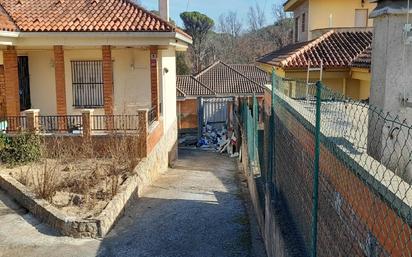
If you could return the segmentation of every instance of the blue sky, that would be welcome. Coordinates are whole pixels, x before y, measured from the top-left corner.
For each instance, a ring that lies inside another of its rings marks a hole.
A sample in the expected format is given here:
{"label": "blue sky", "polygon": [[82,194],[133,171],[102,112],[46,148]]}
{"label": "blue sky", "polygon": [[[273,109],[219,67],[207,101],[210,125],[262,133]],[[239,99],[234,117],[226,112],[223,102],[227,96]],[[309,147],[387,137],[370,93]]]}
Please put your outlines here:
{"label": "blue sky", "polygon": [[[285,0],[189,0],[189,5],[187,0],[170,0],[170,14],[173,20],[177,21],[178,25],[181,26],[182,24],[178,14],[187,10],[192,11],[198,11],[206,14],[210,17],[217,21],[219,16],[223,13],[227,13],[229,11],[236,11],[242,20],[245,24],[247,20],[247,13],[250,5],[255,5],[257,2],[262,8],[264,7],[266,11],[266,23],[273,23],[273,16],[271,11],[274,4],[282,4]],[[140,0],[143,6],[151,10],[157,9],[158,0]]]}

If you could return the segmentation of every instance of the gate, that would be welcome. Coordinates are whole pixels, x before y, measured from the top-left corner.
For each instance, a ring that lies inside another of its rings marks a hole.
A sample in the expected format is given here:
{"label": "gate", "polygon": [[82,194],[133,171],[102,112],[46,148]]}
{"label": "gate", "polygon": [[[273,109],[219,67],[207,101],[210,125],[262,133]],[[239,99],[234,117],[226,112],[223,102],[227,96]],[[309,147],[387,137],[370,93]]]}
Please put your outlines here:
{"label": "gate", "polygon": [[199,119],[200,117],[201,127],[206,124],[210,125],[218,129],[222,128],[223,125],[227,123],[230,118],[230,113],[232,109],[231,107],[233,103],[233,99],[231,96],[226,98],[201,98],[200,102],[201,108],[199,108],[200,112]]}

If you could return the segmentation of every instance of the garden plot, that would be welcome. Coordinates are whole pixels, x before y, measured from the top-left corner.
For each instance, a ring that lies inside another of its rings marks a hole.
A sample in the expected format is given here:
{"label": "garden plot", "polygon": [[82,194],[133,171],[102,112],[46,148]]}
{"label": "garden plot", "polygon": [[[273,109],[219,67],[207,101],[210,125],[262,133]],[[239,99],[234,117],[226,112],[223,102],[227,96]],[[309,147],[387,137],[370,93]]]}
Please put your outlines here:
{"label": "garden plot", "polygon": [[16,146],[11,143],[2,150],[3,162],[0,166],[0,174],[7,174],[23,185],[38,199],[44,199],[67,216],[83,219],[92,219],[98,216],[122,188],[129,177],[133,175],[133,170],[139,162],[137,152],[137,145],[132,144],[138,140],[131,140],[131,138],[107,140],[104,157],[96,158],[92,148],[89,143],[85,143],[80,147],[66,138],[57,140],[47,147],[45,143],[39,138],[27,135],[25,139],[12,139],[20,141]]}
{"label": "garden plot", "polygon": [[46,200],[59,209],[66,215],[82,218],[93,218],[98,216],[112,198],[120,191],[123,184],[130,175],[131,171],[127,167],[123,166],[114,167],[110,160],[86,159],[82,159],[70,161],[66,161],[50,159],[44,159],[35,163],[11,168],[3,165],[1,171],[7,173],[29,189],[38,197]]}

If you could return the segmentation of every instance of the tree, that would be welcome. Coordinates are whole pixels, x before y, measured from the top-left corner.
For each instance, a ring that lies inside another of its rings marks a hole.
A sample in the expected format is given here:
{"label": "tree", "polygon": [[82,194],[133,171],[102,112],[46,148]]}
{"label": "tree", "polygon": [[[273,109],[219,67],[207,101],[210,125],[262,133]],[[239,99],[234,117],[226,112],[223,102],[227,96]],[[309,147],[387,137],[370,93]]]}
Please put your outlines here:
{"label": "tree", "polygon": [[185,30],[188,34],[192,36],[193,42],[191,49],[193,68],[193,72],[199,72],[204,65],[203,61],[210,50],[205,44],[208,34],[214,25],[214,21],[207,16],[198,12],[184,12],[180,14],[180,16],[183,22]]}
{"label": "tree", "polygon": [[291,43],[292,43],[293,33],[293,21],[291,17],[284,12],[283,6],[279,5],[274,5],[273,8],[273,12],[275,20],[275,29],[274,33],[276,33],[275,42],[277,44],[278,48],[285,46]]}
{"label": "tree", "polygon": [[226,14],[224,14],[220,15],[219,20],[219,29],[221,33],[228,34],[235,38],[239,37],[240,33],[241,33],[243,24],[241,22],[238,18],[238,16],[236,12],[231,11]]}
{"label": "tree", "polygon": [[177,52],[176,55],[176,71],[177,75],[190,75],[191,71],[187,63],[186,59],[187,57],[184,52]]}
{"label": "tree", "polygon": [[250,31],[255,32],[261,29],[265,26],[266,20],[265,12],[264,11],[257,2],[255,7],[251,6],[249,7],[248,16],[249,27]]}

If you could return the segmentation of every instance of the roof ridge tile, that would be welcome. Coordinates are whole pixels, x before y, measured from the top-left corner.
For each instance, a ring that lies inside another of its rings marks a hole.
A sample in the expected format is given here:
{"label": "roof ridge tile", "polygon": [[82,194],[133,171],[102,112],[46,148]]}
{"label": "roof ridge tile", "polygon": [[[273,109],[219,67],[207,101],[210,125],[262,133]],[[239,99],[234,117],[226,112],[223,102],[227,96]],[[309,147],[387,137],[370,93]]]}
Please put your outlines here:
{"label": "roof ridge tile", "polygon": [[[130,0],[27,0],[0,0],[0,6],[4,11],[3,17],[9,17],[10,22],[14,23],[14,30],[18,30],[24,32],[34,32],[38,31],[57,32],[79,31],[96,32],[124,31],[133,32],[145,31],[176,32],[176,26],[144,8],[140,5]],[[0,29],[12,29],[10,24],[5,28]],[[142,12],[145,15],[135,15]],[[34,19],[37,24],[32,24]],[[77,15],[81,15],[81,18],[77,17]]]}

